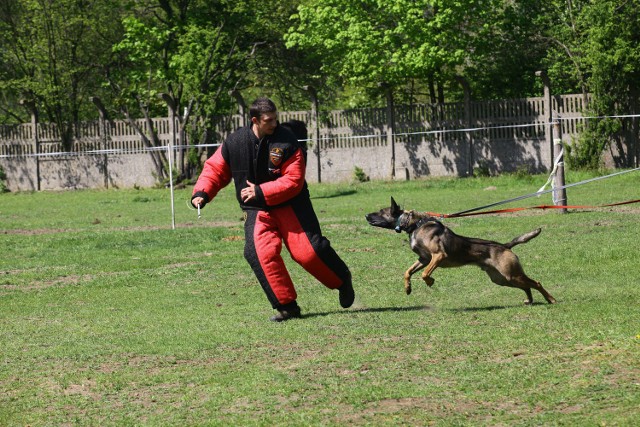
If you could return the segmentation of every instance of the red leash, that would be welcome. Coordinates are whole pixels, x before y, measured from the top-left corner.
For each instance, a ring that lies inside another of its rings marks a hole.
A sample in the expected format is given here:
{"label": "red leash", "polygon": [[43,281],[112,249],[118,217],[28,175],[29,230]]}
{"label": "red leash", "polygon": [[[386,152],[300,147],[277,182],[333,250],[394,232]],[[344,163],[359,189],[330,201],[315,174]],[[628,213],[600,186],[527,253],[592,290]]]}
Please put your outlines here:
{"label": "red leash", "polygon": [[586,205],[541,205],[529,207],[523,207],[504,209],[487,211],[450,214],[443,214],[431,212],[426,213],[434,217],[447,218],[451,218],[491,214],[507,213],[533,209],[540,209],[544,210],[549,209],[588,209],[617,206],[636,203],[640,203],[640,199],[621,202],[594,206]]}

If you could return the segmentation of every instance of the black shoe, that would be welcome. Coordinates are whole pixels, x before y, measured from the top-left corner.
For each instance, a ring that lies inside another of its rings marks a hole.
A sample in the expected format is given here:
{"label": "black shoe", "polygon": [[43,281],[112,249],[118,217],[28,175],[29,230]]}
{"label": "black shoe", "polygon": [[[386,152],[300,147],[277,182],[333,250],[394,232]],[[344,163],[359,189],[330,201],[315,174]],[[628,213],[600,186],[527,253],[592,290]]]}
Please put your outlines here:
{"label": "black shoe", "polygon": [[300,307],[296,306],[290,308],[278,310],[278,313],[270,318],[271,321],[276,322],[281,322],[286,321],[290,319],[297,318],[301,318],[302,316]]}
{"label": "black shoe", "polygon": [[339,299],[341,307],[345,308],[349,308],[353,303],[355,298],[355,294],[352,283],[350,278],[346,281],[338,288],[339,292]]}

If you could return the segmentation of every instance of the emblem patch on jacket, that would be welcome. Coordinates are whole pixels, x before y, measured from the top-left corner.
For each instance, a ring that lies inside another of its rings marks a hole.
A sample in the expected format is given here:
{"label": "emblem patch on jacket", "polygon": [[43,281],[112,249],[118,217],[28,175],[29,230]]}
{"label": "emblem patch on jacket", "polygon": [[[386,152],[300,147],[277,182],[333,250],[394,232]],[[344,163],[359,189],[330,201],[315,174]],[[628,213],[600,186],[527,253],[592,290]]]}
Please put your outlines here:
{"label": "emblem patch on jacket", "polygon": [[270,151],[269,156],[271,164],[277,167],[281,164],[283,159],[284,153],[282,149],[280,148],[272,148]]}

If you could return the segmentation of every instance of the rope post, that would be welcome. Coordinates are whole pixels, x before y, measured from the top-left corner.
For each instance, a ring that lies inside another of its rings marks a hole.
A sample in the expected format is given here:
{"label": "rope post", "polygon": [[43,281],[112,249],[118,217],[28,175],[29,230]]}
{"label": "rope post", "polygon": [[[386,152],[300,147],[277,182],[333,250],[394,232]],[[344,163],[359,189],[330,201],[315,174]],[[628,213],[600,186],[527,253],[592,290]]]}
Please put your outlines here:
{"label": "rope post", "polygon": [[546,71],[542,70],[543,71],[536,71],[535,75],[541,79],[544,85],[543,94],[543,107],[544,109],[543,114],[545,122],[545,136],[547,144],[551,152],[550,156],[551,165],[552,169],[555,155],[553,150],[554,148],[553,136],[552,119],[553,101],[551,91],[551,83]]}
{"label": "rope post", "polygon": [[175,211],[174,194],[172,162],[173,152],[173,146],[175,146],[176,140],[175,124],[176,116],[176,104],[173,98],[168,94],[162,93],[158,95],[166,102],[169,109],[171,122],[172,136],[167,145],[167,152],[169,171],[170,196],[171,200],[172,229],[176,229],[175,220]]}
{"label": "rope post", "polygon": [[[457,74],[455,78],[462,87],[464,92],[464,108],[465,126],[469,129],[473,126],[471,104],[471,89],[467,80],[463,77]],[[467,175],[473,177],[474,155],[473,139],[470,131],[465,131],[465,138],[467,142],[468,148]]]}
{"label": "rope post", "polygon": [[632,133],[631,138],[631,144],[635,148],[628,150],[632,152],[631,159],[631,165],[636,168],[640,166],[640,145],[639,141],[640,135],[640,121],[638,115],[638,104],[640,96],[640,90],[634,85],[630,88],[631,96],[631,112],[634,116],[631,121],[631,129]]}
{"label": "rope post", "polygon": [[309,85],[306,85],[302,88],[308,92],[312,102],[311,105],[311,114],[312,126],[314,138],[315,152],[317,160],[317,175],[318,183],[321,183],[321,162],[320,139],[320,132],[319,109],[319,103],[318,99],[317,92],[314,87]]}
{"label": "rope post", "polygon": [[[565,184],[564,163],[563,146],[562,141],[561,124],[558,116],[553,126],[554,132],[554,152],[559,154],[557,158],[556,157],[557,166],[554,178],[554,188],[559,190],[553,190],[553,197],[554,205],[559,206],[567,206],[567,198]],[[564,214],[568,213],[566,208],[559,209],[560,213]]]}
{"label": "rope post", "polygon": [[28,100],[20,100],[20,104],[24,106],[28,111],[31,117],[31,123],[35,153],[35,158],[36,168],[35,175],[36,191],[40,191],[41,189],[40,155],[40,141],[38,131],[38,111],[36,107],[35,102]]}
{"label": "rope post", "polygon": [[93,95],[90,99],[96,106],[99,112],[100,119],[99,120],[99,125],[100,139],[101,149],[105,151],[103,155],[103,181],[105,189],[109,188],[108,158],[108,156],[106,152],[107,148],[108,134],[108,128],[107,124],[108,118],[108,114],[100,98]]}
{"label": "rope post", "polygon": [[385,83],[379,84],[384,90],[386,97],[387,127],[387,142],[391,148],[391,166],[390,179],[394,180],[396,175],[395,172],[396,163],[395,136],[395,116],[394,103],[393,90],[391,86]]}

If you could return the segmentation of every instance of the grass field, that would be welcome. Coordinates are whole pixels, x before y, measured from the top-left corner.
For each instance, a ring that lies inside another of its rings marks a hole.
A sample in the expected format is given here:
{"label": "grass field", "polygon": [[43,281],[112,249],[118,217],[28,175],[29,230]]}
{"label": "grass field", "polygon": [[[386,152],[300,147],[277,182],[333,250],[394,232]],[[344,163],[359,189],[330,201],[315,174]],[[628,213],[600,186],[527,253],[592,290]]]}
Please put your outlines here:
{"label": "grass field", "polygon": [[[191,189],[176,190],[176,230],[171,229],[169,190],[119,190],[1,194],[0,203],[0,426],[131,426],[135,425],[180,426],[435,425],[440,426],[637,425],[640,415],[640,276],[639,268],[640,204],[574,210],[567,214],[536,210],[444,220],[458,234],[504,241],[541,226],[542,235],[515,249],[528,273],[557,298],[559,304],[549,305],[534,291],[534,306],[523,306],[524,292],[496,286],[476,267],[436,270],[434,288],[427,288],[416,275],[410,297],[403,293],[402,274],[415,260],[405,236],[368,226],[363,215],[387,205],[391,195],[405,208],[450,213],[534,192],[546,181],[546,176],[534,176],[311,185],[310,190],[324,232],[352,270],[357,297],[352,309],[340,309],[337,292],[324,288],[293,263],[289,262],[305,318],[279,324],[267,321],[273,312],[244,259],[241,214],[229,187],[202,211],[201,220],[186,205]],[[636,172],[568,189],[570,204],[597,205],[640,198],[640,173]],[[549,194],[505,207],[551,204]],[[586,174],[568,174],[568,184],[592,177]]]}

